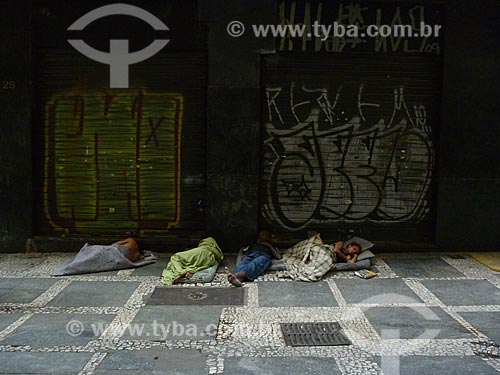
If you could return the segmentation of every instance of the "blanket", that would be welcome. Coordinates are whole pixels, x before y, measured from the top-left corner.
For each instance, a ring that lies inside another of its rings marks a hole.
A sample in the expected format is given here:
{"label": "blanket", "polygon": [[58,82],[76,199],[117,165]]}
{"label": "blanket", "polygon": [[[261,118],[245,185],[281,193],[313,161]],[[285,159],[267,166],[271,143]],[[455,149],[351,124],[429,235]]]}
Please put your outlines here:
{"label": "blanket", "polygon": [[217,263],[211,267],[205,268],[194,273],[191,278],[183,277],[180,281],[181,284],[185,283],[189,284],[198,283],[211,283],[214,278],[220,263]]}
{"label": "blanket", "polygon": [[89,245],[87,242],[80,250],[73,259],[57,268],[51,275],[54,276],[59,276],[99,272],[125,269],[138,267],[156,262],[156,258],[153,254],[148,252],[148,254],[142,257],[137,262],[132,262],[126,257],[127,251],[126,247],[118,245]]}
{"label": "blanket", "polygon": [[223,254],[216,241],[211,236],[200,241],[196,248],[174,254],[171,258],[167,266],[163,271],[162,276],[163,283],[167,285],[171,285],[174,279],[187,273],[195,273],[200,270],[213,266],[218,263],[223,259]]}
{"label": "blanket", "polygon": [[288,276],[294,280],[309,281],[318,281],[328,272],[332,269],[335,263],[335,257],[331,251],[331,247],[323,244],[319,234],[316,235],[295,245],[286,252],[283,257],[286,267]]}

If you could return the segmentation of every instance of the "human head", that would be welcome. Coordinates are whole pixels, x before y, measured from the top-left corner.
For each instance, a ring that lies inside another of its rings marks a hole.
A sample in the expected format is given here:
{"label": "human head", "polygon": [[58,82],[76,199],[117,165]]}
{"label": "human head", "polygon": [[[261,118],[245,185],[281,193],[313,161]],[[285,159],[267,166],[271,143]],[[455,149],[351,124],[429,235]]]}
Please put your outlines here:
{"label": "human head", "polygon": [[354,242],[351,242],[346,248],[344,251],[345,254],[350,255],[355,255],[360,253],[361,251],[361,247],[358,243]]}
{"label": "human head", "polygon": [[271,235],[269,231],[265,230],[261,230],[258,235],[258,242],[270,242],[271,240]]}

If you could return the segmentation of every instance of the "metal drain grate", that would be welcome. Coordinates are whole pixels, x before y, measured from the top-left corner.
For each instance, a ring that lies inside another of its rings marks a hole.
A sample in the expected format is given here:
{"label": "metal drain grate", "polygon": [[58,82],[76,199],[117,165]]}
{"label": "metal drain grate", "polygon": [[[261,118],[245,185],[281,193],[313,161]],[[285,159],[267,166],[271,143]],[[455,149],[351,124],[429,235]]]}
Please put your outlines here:
{"label": "metal drain grate", "polygon": [[242,306],[245,302],[245,290],[248,288],[229,288],[195,287],[166,286],[164,287],[156,287],[146,304],[149,305],[225,305]]}
{"label": "metal drain grate", "polygon": [[281,323],[281,329],[287,346],[329,346],[350,345],[352,344],[348,338],[344,334],[338,322],[321,322],[319,323]]}

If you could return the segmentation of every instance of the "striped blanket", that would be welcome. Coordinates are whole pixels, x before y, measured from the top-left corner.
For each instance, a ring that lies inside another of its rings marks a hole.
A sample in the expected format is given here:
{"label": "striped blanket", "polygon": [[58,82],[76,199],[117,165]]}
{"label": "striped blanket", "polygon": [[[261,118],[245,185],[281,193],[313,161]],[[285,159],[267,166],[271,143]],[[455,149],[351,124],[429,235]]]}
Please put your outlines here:
{"label": "striped blanket", "polygon": [[328,272],[334,268],[336,258],[332,250],[331,246],[323,244],[319,234],[316,235],[306,240],[300,242],[289,249],[283,256],[287,271],[289,277],[295,280],[308,281],[318,281]]}

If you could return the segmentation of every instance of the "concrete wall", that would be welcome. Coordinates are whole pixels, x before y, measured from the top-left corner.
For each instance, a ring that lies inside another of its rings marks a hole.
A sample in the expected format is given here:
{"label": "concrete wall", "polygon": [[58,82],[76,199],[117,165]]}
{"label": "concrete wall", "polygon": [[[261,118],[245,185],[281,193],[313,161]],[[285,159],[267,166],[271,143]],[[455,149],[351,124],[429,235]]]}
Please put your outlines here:
{"label": "concrete wall", "polygon": [[445,23],[443,77],[442,116],[439,156],[438,207],[436,222],[436,243],[441,247],[453,250],[498,250],[500,246],[500,178],[500,82],[499,65],[500,37],[497,30],[500,19],[500,11],[499,2],[492,0],[486,0],[479,3],[471,1],[459,1],[447,2]]}
{"label": "concrete wall", "polygon": [[255,237],[258,224],[258,187],[260,164],[260,53],[274,51],[274,39],[255,39],[248,34],[238,38],[229,37],[226,30],[226,25],[236,19],[247,25],[254,23],[274,23],[276,18],[276,2],[266,0],[250,1],[240,0],[228,2],[223,0],[205,1],[200,3],[200,21],[207,24],[208,32],[208,40],[207,137],[207,231],[224,244],[224,248],[236,252],[242,244],[251,240]]}
{"label": "concrete wall", "polygon": [[30,53],[31,26],[30,21],[30,2],[25,0],[2,2],[2,11],[0,15],[1,34],[0,51],[0,162],[1,169],[0,176],[0,251],[22,251],[28,238],[32,236],[33,205],[32,196],[32,187],[31,98],[31,76]]}

